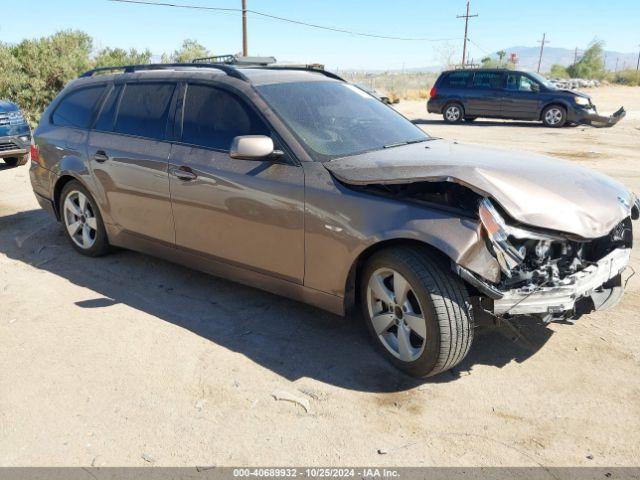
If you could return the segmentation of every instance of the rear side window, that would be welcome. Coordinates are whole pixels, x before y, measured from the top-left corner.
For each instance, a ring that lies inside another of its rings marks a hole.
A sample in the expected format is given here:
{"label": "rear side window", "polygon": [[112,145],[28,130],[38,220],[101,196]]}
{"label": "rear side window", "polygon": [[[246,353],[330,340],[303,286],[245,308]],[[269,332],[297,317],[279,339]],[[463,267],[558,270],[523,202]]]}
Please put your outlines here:
{"label": "rear side window", "polygon": [[120,133],[160,140],[164,137],[171,100],[175,87],[174,83],[142,83],[138,84],[127,84],[123,93],[113,131]]}
{"label": "rear side window", "polygon": [[502,73],[496,72],[475,72],[473,81],[473,85],[475,88],[479,88],[498,89],[502,87]]}
{"label": "rear side window", "polygon": [[443,87],[458,88],[465,88],[471,75],[471,72],[461,71],[458,72],[452,72],[447,75],[443,82]]}
{"label": "rear side window", "polygon": [[211,86],[189,84],[187,89],[184,104],[182,141],[186,143],[221,150],[229,150],[234,137],[244,135],[269,135],[270,131],[259,117],[242,101],[234,95],[226,91]]}
{"label": "rear side window", "polygon": [[117,107],[117,103],[122,87],[121,85],[117,85],[112,89],[99,114],[94,127],[95,130],[106,131],[113,131],[113,123],[115,111]]}
{"label": "rear side window", "polygon": [[96,104],[101,97],[106,86],[102,85],[100,86],[86,88],[74,91],[64,97],[54,111],[51,119],[53,123],[58,126],[65,126],[79,128],[88,128],[91,121]]}

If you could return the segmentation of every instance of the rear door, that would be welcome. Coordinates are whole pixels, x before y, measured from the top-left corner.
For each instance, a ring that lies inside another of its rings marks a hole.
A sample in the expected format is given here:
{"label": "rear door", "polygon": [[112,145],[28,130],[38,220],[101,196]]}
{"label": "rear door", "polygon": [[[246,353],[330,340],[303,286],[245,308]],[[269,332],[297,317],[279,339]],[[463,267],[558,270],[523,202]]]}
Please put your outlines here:
{"label": "rear door", "polygon": [[469,116],[484,116],[495,117],[500,116],[503,91],[503,73],[498,71],[476,71],[466,94],[467,98],[465,114]]}
{"label": "rear door", "polygon": [[506,74],[505,92],[502,105],[504,117],[519,119],[534,120],[539,118],[540,100],[540,84],[526,74],[515,72]]}
{"label": "rear door", "polygon": [[304,272],[304,176],[302,167],[291,161],[257,161],[233,159],[228,156],[233,137],[243,135],[274,135],[261,117],[242,96],[220,85],[192,83],[186,86],[183,103],[176,112],[176,117],[184,119],[177,129],[178,142],[173,145],[170,161],[170,182],[176,233],[176,243],[178,247],[256,271],[265,273],[298,283],[302,283]]}
{"label": "rear door", "polygon": [[115,86],[106,100],[89,137],[88,154],[94,177],[104,197],[109,220],[125,232],[173,244],[175,237],[169,190],[168,163],[171,145],[166,139],[170,113],[174,103],[175,82],[154,81],[150,82],[133,82]]}

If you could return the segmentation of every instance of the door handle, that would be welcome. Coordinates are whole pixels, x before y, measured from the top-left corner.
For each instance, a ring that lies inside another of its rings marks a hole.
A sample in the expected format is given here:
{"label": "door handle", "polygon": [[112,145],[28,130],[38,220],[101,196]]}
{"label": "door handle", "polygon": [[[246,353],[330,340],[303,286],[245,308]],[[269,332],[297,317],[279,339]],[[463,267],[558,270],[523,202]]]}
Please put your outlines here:
{"label": "door handle", "polygon": [[110,159],[109,158],[109,157],[104,150],[99,150],[94,154],[94,158],[97,162],[102,163]]}
{"label": "door handle", "polygon": [[193,172],[189,170],[184,169],[189,167],[181,167],[179,168],[174,168],[170,170],[170,173],[179,179],[185,181],[189,181],[193,180],[197,178],[197,175]]}

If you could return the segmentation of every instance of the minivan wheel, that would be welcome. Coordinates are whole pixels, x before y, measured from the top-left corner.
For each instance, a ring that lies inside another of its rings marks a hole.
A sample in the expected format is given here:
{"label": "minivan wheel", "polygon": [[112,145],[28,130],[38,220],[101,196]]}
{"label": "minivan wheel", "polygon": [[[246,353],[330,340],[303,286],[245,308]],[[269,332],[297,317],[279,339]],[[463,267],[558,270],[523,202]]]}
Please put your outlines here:
{"label": "minivan wheel", "polygon": [[443,117],[446,123],[459,123],[463,120],[464,116],[464,112],[463,108],[460,104],[456,103],[453,103],[446,105],[443,111]]}
{"label": "minivan wheel", "polygon": [[365,266],[360,287],[363,314],[374,341],[388,359],[397,367],[410,375],[417,377],[432,376],[452,368],[464,359],[470,348],[473,337],[473,321],[467,292],[463,283],[427,250],[412,248],[393,248],[376,253]]}
{"label": "minivan wheel", "polygon": [[79,252],[88,256],[98,256],[106,254],[110,250],[103,221],[96,203],[85,187],[76,181],[71,181],[64,186],[60,199],[60,214],[66,235],[74,248]]}
{"label": "minivan wheel", "polygon": [[567,116],[566,109],[560,106],[556,105],[552,105],[544,109],[542,116],[543,123],[548,127],[555,128],[559,128],[565,125],[567,121]]}

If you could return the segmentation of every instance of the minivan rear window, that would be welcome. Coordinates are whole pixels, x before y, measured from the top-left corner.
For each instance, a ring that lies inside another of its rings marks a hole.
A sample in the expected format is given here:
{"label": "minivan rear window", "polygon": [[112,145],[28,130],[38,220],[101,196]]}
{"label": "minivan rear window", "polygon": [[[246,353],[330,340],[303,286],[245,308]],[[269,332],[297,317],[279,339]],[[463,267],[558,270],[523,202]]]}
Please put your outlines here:
{"label": "minivan rear window", "polygon": [[154,139],[163,139],[164,137],[171,100],[175,87],[175,83],[140,83],[138,84],[127,84],[123,93],[114,128],[115,132]]}
{"label": "minivan rear window", "polygon": [[502,87],[502,73],[496,72],[475,72],[473,80],[473,87],[479,88],[498,89]]}
{"label": "minivan rear window", "polygon": [[452,72],[447,75],[443,82],[443,87],[458,88],[463,88],[466,86],[471,75],[471,72],[465,71],[460,71],[458,72]]}
{"label": "minivan rear window", "polygon": [[79,128],[88,128],[92,118],[95,107],[105,88],[105,85],[91,87],[80,89],[72,92],[64,97],[54,111],[51,119],[52,123],[58,126],[65,126]]}

